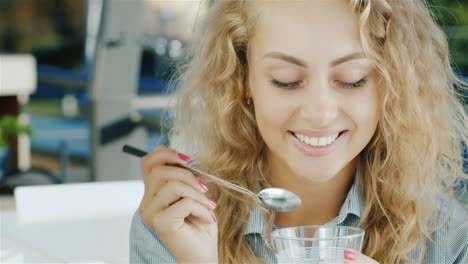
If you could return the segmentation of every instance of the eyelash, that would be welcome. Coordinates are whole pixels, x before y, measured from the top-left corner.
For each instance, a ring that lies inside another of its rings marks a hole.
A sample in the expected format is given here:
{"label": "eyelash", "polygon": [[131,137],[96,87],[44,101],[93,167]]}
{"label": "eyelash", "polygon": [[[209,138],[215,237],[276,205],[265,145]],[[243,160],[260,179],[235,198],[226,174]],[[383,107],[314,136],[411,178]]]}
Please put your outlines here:
{"label": "eyelash", "polygon": [[274,79],[270,81],[271,84],[277,87],[288,90],[292,90],[298,87],[301,83],[301,81],[297,81],[288,83],[284,83]]}
{"label": "eyelash", "polygon": [[361,87],[365,85],[367,81],[367,80],[365,77],[356,82],[351,83],[341,82],[340,83],[341,86],[345,88],[357,88]]}
{"label": "eyelash", "polygon": [[[297,81],[288,83],[284,83],[273,79],[274,80],[270,80],[270,83],[275,86],[284,89],[289,90],[291,90],[295,89],[299,87],[301,83],[301,81]],[[366,77],[363,78],[356,82],[351,83],[343,82],[339,82],[339,85],[344,88],[357,88],[361,87],[365,85],[367,81]]]}

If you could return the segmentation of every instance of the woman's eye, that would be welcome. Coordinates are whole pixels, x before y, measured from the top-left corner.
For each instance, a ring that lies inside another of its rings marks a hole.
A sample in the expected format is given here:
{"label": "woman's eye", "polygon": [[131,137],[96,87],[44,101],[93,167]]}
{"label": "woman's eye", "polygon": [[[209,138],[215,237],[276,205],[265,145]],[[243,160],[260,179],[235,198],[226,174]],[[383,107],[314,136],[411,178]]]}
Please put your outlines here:
{"label": "woman's eye", "polygon": [[291,90],[299,87],[301,83],[301,81],[287,82],[288,83],[281,82],[277,80],[273,79],[274,80],[270,80],[270,83],[275,86],[284,89]]}
{"label": "woman's eye", "polygon": [[339,82],[339,85],[344,88],[356,88],[364,86],[366,84],[367,80],[366,78],[363,78],[359,80],[360,81],[350,83],[346,82]]}
{"label": "woman's eye", "polygon": [[[301,81],[287,82],[281,82],[277,80],[273,79],[269,82],[273,85],[280,88],[290,90],[298,88],[302,83]],[[350,82],[338,82],[339,85],[344,88],[356,88],[364,86],[366,84],[367,80],[366,78],[363,78],[358,81],[349,83]]]}

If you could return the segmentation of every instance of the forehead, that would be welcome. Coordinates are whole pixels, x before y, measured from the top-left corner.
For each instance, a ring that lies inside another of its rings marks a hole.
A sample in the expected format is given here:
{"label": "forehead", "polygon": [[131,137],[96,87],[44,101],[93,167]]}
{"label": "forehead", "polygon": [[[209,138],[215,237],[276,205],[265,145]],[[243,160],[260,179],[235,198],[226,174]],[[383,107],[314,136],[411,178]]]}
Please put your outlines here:
{"label": "forehead", "polygon": [[296,1],[262,1],[258,2],[258,18],[251,44],[257,52],[267,52],[272,49],[287,52],[296,53],[302,57],[309,55],[319,54],[324,55],[328,53],[334,57],[361,50],[357,20],[353,14],[347,0],[310,0]]}

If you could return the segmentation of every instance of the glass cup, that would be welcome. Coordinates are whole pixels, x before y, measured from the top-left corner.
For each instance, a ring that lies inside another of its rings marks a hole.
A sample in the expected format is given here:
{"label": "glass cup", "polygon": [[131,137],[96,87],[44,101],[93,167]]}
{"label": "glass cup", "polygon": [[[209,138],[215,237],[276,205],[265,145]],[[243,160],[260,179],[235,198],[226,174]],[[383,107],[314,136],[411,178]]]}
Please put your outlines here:
{"label": "glass cup", "polygon": [[304,263],[337,264],[344,263],[344,250],[346,249],[361,252],[365,231],[361,228],[342,226],[299,226],[294,227],[278,229],[272,232],[270,244],[272,249],[276,256],[278,263]]}

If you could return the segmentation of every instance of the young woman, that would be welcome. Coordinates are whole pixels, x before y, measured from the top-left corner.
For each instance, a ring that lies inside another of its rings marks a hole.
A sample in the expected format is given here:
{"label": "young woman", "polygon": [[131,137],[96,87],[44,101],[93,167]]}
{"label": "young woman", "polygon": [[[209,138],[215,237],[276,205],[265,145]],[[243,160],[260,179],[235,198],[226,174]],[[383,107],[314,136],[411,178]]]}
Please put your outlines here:
{"label": "young woman", "polygon": [[[178,103],[175,113],[172,146],[180,151],[160,146],[144,157],[141,164],[145,193],[132,224],[130,236],[130,263],[259,263],[276,261],[264,241],[273,228],[308,225],[335,225],[358,226],[366,230],[363,253],[349,252],[343,256],[348,263],[468,263],[468,240],[467,211],[453,199],[452,190],[457,181],[467,179],[462,170],[462,142],[467,142],[468,122],[462,105],[457,101],[456,90],[467,88],[451,70],[446,39],[422,0],[307,0],[301,1],[217,0],[206,20],[177,88]],[[303,204],[298,210],[286,213],[262,212],[239,193],[205,183],[186,170],[172,165],[186,163],[193,159],[201,169],[254,191],[273,186],[291,190],[302,198]]]}

